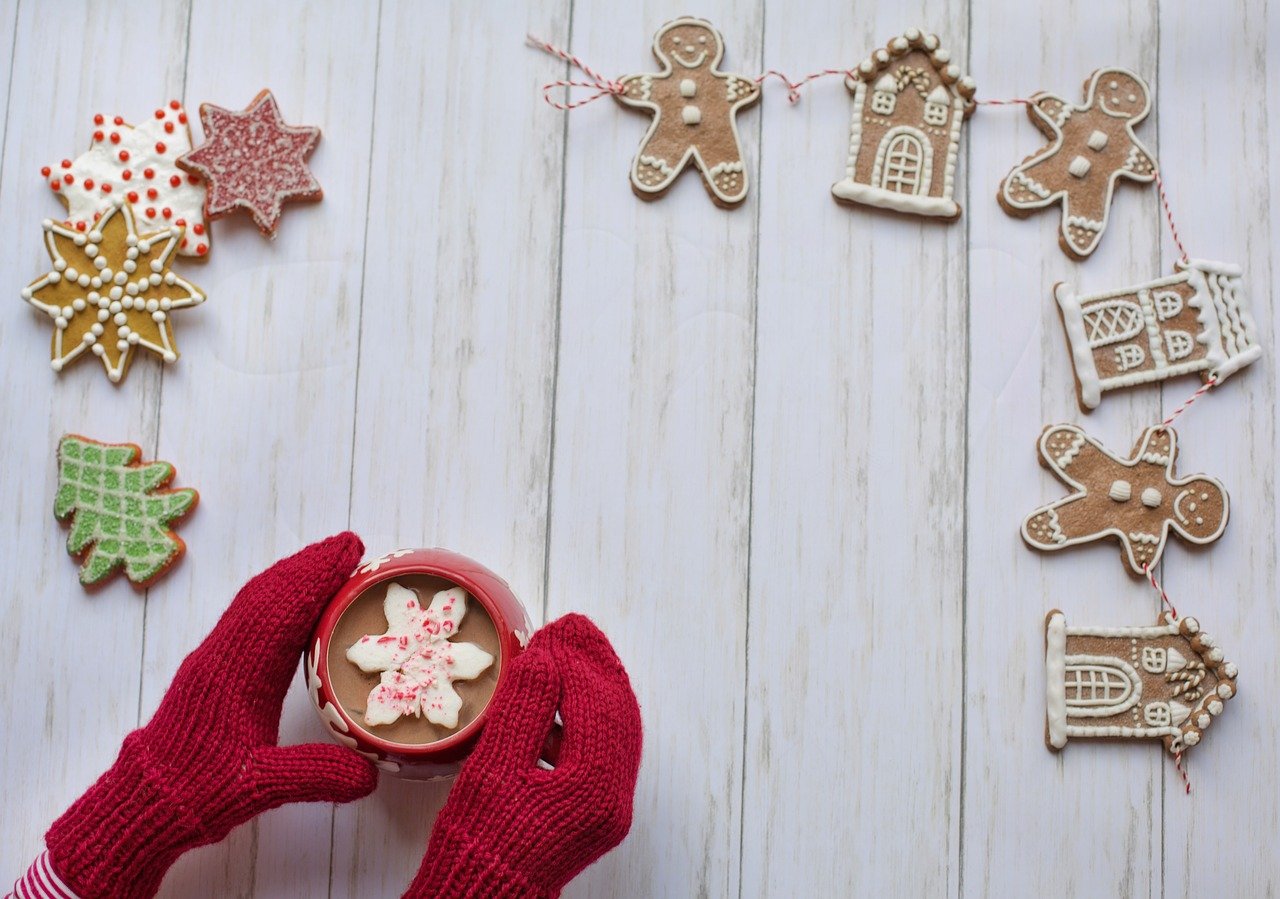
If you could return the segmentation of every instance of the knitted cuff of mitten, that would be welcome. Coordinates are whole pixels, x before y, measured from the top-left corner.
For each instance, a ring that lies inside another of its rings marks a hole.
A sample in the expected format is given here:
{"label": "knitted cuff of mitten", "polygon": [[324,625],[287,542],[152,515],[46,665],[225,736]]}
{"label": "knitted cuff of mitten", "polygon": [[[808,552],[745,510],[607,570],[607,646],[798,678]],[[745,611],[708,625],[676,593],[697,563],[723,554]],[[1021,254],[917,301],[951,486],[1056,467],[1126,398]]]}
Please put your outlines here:
{"label": "knitted cuff of mitten", "polygon": [[192,845],[192,835],[200,830],[199,820],[177,803],[164,787],[165,772],[157,767],[133,734],[125,739],[118,761],[54,823],[45,837],[53,869],[81,899],[149,899],[157,893],[164,875],[180,854]]}
{"label": "knitted cuff of mitten", "polygon": [[560,892],[542,889],[532,884],[520,873],[513,870],[489,848],[493,841],[492,836],[481,842],[447,823],[438,821],[432,833],[426,857],[403,899],[518,899],[555,899]]}

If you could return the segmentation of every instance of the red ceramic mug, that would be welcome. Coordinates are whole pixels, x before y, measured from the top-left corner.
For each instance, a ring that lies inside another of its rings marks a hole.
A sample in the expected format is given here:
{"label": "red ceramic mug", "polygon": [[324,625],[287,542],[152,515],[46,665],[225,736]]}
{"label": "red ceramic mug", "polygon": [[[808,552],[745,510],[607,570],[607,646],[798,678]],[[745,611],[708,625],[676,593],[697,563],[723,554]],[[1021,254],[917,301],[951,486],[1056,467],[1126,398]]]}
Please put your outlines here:
{"label": "red ceramic mug", "polygon": [[[488,695],[480,709],[472,709],[457,729],[429,742],[404,742],[376,732],[381,729],[367,724],[340,703],[334,677],[349,677],[348,672],[330,670],[332,652],[345,653],[351,633],[334,643],[335,632],[350,631],[350,625],[341,625],[345,614],[361,597],[385,595],[391,581],[398,581],[462,587],[469,598],[467,615],[475,615],[477,602],[493,626],[497,651],[491,653],[497,673],[490,694],[504,681],[509,665],[527,644],[533,628],[525,610],[504,579],[473,560],[446,549],[401,549],[361,564],[322,615],[303,659],[309,696],[332,738],[371,759],[382,770],[415,780],[454,776],[475,745],[487,716]],[[351,664],[339,657],[338,665]]]}

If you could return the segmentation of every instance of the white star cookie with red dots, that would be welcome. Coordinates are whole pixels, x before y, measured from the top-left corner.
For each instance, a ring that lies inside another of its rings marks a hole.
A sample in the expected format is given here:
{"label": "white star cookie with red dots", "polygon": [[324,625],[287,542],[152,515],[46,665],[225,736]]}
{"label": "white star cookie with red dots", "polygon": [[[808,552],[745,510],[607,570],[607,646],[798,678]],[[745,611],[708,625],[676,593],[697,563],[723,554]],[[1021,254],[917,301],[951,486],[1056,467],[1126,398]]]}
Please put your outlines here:
{"label": "white star cookie with red dots", "polygon": [[110,118],[98,113],[94,118],[94,129],[89,150],[79,156],[41,169],[51,189],[67,207],[67,226],[84,233],[110,208],[112,199],[121,196],[131,204],[143,230],[177,226],[186,230],[177,251],[181,255],[204,257],[211,245],[204,210],[206,191],[202,178],[179,170],[175,160],[193,146],[186,112],[177,100],[172,100],[140,125],[129,125],[120,115]]}

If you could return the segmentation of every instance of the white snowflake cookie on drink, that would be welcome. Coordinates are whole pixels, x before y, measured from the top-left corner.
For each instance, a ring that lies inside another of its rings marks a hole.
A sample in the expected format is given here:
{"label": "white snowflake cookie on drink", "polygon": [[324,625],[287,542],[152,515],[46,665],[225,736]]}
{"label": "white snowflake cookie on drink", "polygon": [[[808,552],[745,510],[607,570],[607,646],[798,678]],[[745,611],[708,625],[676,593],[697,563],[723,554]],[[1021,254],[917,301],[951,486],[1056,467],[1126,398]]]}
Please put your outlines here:
{"label": "white snowflake cookie on drink", "polygon": [[186,110],[174,99],[138,126],[129,125],[121,116],[95,115],[90,148],[73,160],[64,158],[57,166],[45,166],[41,171],[50,188],[67,207],[67,226],[82,232],[92,228],[93,223],[110,208],[113,198],[124,197],[132,205],[144,231],[176,225],[185,229],[177,253],[201,258],[207,254],[210,243],[204,208],[207,190],[203,178],[178,169],[176,159],[193,148]]}
{"label": "white snowflake cookie on drink", "polygon": [[418,716],[445,728],[456,728],[462,699],[453,688],[453,681],[474,679],[491,666],[495,657],[474,644],[449,641],[457,632],[466,611],[466,592],[460,586],[438,592],[424,611],[413,591],[394,582],[388,585],[383,611],[389,626],[384,634],[363,636],[345,652],[347,659],[367,673],[381,672],[381,681],[369,694],[364,720],[367,725],[389,725],[403,716]]}

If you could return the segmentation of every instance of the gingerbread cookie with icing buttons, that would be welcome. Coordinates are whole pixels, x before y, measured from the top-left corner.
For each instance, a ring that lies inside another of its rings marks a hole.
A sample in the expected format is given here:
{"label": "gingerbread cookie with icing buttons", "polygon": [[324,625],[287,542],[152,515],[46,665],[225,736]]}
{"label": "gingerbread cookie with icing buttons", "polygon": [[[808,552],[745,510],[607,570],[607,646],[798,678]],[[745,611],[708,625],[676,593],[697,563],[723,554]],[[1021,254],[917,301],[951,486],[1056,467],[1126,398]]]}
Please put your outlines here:
{"label": "gingerbread cookie with icing buttons", "polygon": [[667,23],[655,35],[652,52],[662,65],[661,72],[625,76],[619,80],[622,90],[614,95],[619,104],[652,114],[651,124],[631,165],[630,180],[633,192],[645,201],[662,197],[691,162],[697,169],[713,202],[725,207],[737,206],[747,197],[748,181],[737,125],[738,111],[760,100],[760,85],[749,77],[721,72],[718,68],[725,51],[721,34],[706,20],[684,17]]}
{"label": "gingerbread cookie with icing buttons", "polygon": [[1090,256],[1097,247],[1108,225],[1115,186],[1120,179],[1150,184],[1156,177],[1156,160],[1137,138],[1133,127],[1147,117],[1152,104],[1149,87],[1139,76],[1123,68],[1095,71],[1084,84],[1084,101],[1080,106],[1048,93],[1034,93],[1027,107],[1030,119],[1051,142],[1015,167],[1001,183],[996,199],[1008,214],[1023,218],[1051,205],[1061,205],[1060,245],[1065,253],[1080,261]]}
{"label": "gingerbread cookie with icing buttons", "polygon": [[1204,474],[1178,478],[1175,472],[1177,452],[1175,432],[1163,424],[1147,428],[1129,457],[1113,454],[1075,425],[1047,426],[1038,443],[1041,463],[1073,491],[1070,495],[1034,510],[1024,520],[1021,531],[1026,544],[1041,551],[1055,551],[1108,538],[1119,540],[1128,572],[1141,577],[1158,564],[1171,531],[1191,544],[1204,545],[1217,541],[1225,529],[1229,514],[1228,492],[1219,481]]}

